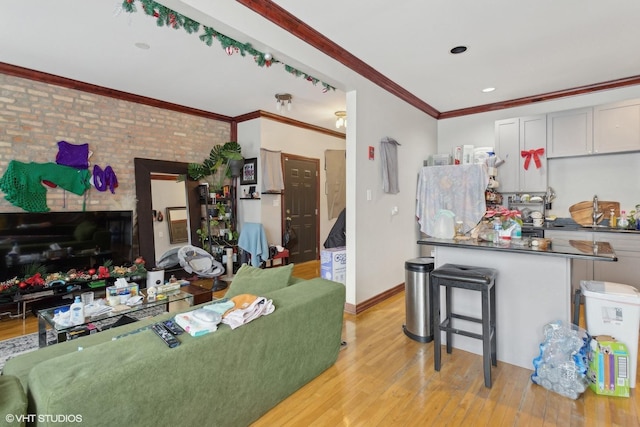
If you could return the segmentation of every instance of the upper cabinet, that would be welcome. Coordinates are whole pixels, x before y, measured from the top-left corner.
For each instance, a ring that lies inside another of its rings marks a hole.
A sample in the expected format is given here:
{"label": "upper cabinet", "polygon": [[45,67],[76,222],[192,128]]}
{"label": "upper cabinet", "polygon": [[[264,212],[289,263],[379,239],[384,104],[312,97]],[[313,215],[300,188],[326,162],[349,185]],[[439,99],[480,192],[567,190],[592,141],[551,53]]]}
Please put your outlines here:
{"label": "upper cabinet", "polygon": [[578,109],[562,111],[547,114],[547,138],[548,158],[553,158],[636,151],[640,150],[640,98],[616,103]]}
{"label": "upper cabinet", "polygon": [[[500,192],[542,192],[547,190],[546,122],[546,115],[541,115],[495,121],[496,154],[505,162],[498,169],[498,175],[497,179],[500,184]],[[528,158],[528,169],[524,168]]]}
{"label": "upper cabinet", "polygon": [[577,156],[593,153],[593,107],[569,110],[547,114],[547,158]]}
{"label": "upper cabinet", "polygon": [[594,132],[593,145],[595,153],[610,153],[640,150],[640,98],[611,104],[602,105],[594,107]]}

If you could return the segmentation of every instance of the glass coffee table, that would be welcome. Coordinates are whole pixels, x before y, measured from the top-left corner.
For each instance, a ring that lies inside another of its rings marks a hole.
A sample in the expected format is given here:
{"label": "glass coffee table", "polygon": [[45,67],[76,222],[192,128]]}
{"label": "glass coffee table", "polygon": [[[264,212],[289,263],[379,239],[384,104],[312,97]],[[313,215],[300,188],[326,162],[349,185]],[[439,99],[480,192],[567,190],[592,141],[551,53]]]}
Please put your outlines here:
{"label": "glass coffee table", "polygon": [[54,319],[55,313],[60,307],[51,308],[38,311],[38,325],[39,347],[44,347],[48,345],[47,338],[47,326],[51,327],[55,332],[57,342],[65,341],[74,335],[79,336],[101,331],[94,324],[98,322],[112,320],[117,321],[117,318],[151,308],[165,306],[165,310],[168,311],[170,303],[181,301],[186,301],[189,305],[193,305],[193,295],[184,291],[179,291],[172,294],[166,295],[166,298],[148,301],[145,295],[142,303],[132,306],[120,305],[116,307],[120,309],[85,317],[84,323],[77,325],[58,324]]}

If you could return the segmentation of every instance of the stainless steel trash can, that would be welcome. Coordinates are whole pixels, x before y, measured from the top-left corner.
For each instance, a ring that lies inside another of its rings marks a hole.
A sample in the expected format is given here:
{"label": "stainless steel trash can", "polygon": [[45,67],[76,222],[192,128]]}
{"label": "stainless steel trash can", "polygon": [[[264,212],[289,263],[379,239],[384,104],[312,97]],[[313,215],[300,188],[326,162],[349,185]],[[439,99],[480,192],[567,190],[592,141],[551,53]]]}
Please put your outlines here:
{"label": "stainless steel trash can", "polygon": [[432,293],[430,283],[430,273],[434,268],[434,258],[428,257],[421,257],[409,260],[405,262],[405,292],[406,314],[406,322],[403,326],[404,333],[410,338],[416,341],[424,343],[433,341],[433,330],[431,310],[431,297]]}

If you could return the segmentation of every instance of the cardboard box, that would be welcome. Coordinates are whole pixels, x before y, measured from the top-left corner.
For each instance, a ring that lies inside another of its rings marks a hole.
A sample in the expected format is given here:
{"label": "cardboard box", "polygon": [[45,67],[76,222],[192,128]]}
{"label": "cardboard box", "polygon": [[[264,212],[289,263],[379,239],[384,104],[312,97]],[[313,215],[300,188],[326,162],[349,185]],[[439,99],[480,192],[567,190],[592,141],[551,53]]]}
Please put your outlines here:
{"label": "cardboard box", "polygon": [[346,284],[346,247],[336,247],[338,248],[333,248],[321,250],[321,277],[330,280]]}
{"label": "cardboard box", "polygon": [[107,287],[107,296],[114,296],[127,295],[134,296],[138,295],[139,289],[139,285],[136,283],[129,283],[128,285],[123,287],[119,287],[113,286]]}
{"label": "cardboard box", "polygon": [[587,373],[591,389],[597,394],[610,396],[623,397],[630,397],[630,356],[626,345],[609,336],[596,336],[591,341],[591,348],[589,366]]}
{"label": "cardboard box", "polygon": [[463,145],[462,148],[462,164],[473,164],[474,160],[474,146],[472,145]]}

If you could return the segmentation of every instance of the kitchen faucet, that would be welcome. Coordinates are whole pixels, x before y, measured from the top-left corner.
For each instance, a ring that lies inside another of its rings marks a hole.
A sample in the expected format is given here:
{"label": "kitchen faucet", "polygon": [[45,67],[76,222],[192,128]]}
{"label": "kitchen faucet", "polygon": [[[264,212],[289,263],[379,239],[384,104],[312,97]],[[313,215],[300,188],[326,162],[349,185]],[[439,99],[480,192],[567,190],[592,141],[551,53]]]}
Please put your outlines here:
{"label": "kitchen faucet", "polygon": [[598,196],[594,195],[593,199],[592,218],[593,221],[592,225],[595,226],[597,225],[597,221],[602,215],[602,213],[597,209],[599,209],[598,202]]}

